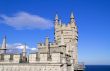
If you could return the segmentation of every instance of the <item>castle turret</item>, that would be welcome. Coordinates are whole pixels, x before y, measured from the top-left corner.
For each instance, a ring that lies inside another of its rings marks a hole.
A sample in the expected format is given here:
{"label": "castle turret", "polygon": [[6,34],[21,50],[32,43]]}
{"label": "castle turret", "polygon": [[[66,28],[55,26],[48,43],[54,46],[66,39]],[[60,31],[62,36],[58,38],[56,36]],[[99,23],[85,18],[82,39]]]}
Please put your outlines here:
{"label": "castle turret", "polygon": [[26,57],[26,44],[25,44],[23,49],[22,50],[22,56],[25,57]]}
{"label": "castle turret", "polygon": [[22,62],[26,62],[27,61],[26,52],[27,54],[26,49],[26,44],[25,44],[23,49],[22,50]]}
{"label": "castle turret", "polygon": [[59,19],[58,18],[58,14],[56,14],[55,19],[55,24],[58,24]]}
{"label": "castle turret", "polygon": [[45,44],[48,48],[49,42],[49,37],[46,37]]}
{"label": "castle turret", "polygon": [[58,21],[58,14],[56,14],[55,19],[55,21]]}
{"label": "castle turret", "polygon": [[[58,15],[56,14],[54,22],[54,31],[55,29],[54,34],[57,35],[56,33],[57,33],[59,22]],[[58,38],[54,37],[55,39],[56,44],[57,42],[56,38],[57,39]]]}
{"label": "castle turret", "polygon": [[2,49],[6,49],[6,36],[3,38]]}
{"label": "castle turret", "polygon": [[73,12],[71,12],[70,21],[72,24],[74,21],[74,17]]}
{"label": "castle turret", "polygon": [[2,44],[1,51],[2,54],[6,53],[6,36],[4,36]]}
{"label": "castle turret", "polygon": [[72,28],[75,28],[76,26],[74,17],[73,12],[71,12],[70,19],[70,23]]}
{"label": "castle turret", "polygon": [[71,42],[72,45],[73,53],[72,53],[74,61],[74,64],[78,64],[77,51],[78,46],[77,48],[78,42],[78,36],[76,31],[75,30],[71,30],[73,31],[71,32],[75,34],[72,34],[73,39],[72,37],[72,44]]}
{"label": "castle turret", "polygon": [[50,56],[50,48],[49,37],[46,37],[45,43],[47,54],[48,52]]}

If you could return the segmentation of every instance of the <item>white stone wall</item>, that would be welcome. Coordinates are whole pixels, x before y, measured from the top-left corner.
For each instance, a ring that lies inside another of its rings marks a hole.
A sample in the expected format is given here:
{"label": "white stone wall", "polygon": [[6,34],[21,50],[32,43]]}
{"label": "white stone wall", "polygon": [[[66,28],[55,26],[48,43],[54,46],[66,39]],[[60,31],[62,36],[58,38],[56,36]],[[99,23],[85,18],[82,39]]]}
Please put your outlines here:
{"label": "white stone wall", "polygon": [[19,63],[20,57],[20,55],[13,55],[13,62],[15,63]]}
{"label": "white stone wall", "polygon": [[10,59],[10,55],[4,55],[4,61],[9,61]]}
{"label": "white stone wall", "polygon": [[59,53],[52,53],[52,63],[60,63],[61,61],[61,54]]}
{"label": "white stone wall", "polygon": [[40,62],[43,63],[47,63],[48,62],[47,59],[47,54],[40,54]]}
{"label": "white stone wall", "polygon": [[41,53],[40,56],[39,60],[36,60],[36,54],[30,54],[29,57],[29,63],[60,63],[61,61],[61,53],[52,53],[50,54],[51,56],[50,60],[48,60],[48,54],[46,53]]}
{"label": "white stone wall", "polygon": [[60,66],[62,64],[51,64],[53,65],[49,64],[51,65],[45,64],[38,64],[40,65],[36,64],[5,64],[1,65],[0,63],[0,71],[62,71],[62,70]]}
{"label": "white stone wall", "polygon": [[36,54],[29,54],[29,63],[35,63],[36,61]]}
{"label": "white stone wall", "polygon": [[[20,57],[21,56],[17,54],[13,55],[13,60],[10,60],[10,54],[5,54],[3,55],[4,59],[5,60],[0,60],[0,63],[19,63]],[[0,56],[1,57],[1,54]],[[0,59],[1,59],[2,58],[0,58]]]}

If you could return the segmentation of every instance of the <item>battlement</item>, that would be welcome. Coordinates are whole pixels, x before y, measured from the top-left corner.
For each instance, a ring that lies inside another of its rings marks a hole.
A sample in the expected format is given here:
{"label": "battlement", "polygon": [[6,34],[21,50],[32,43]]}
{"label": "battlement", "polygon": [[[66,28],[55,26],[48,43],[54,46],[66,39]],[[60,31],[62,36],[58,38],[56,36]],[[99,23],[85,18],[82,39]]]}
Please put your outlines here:
{"label": "battlement", "polygon": [[0,54],[0,63],[19,63],[20,58],[20,54]]}
{"label": "battlement", "polygon": [[[45,43],[38,43],[37,46],[39,48],[46,48],[47,47]],[[49,46],[52,47],[57,47],[56,43],[49,43]]]}
{"label": "battlement", "polygon": [[[40,53],[38,58],[37,56],[36,58],[36,54],[30,54],[29,57],[29,63],[34,63],[32,62],[37,63],[60,63],[61,61],[60,62],[61,59],[60,58],[62,54],[60,53],[51,53],[51,54],[49,59],[49,54],[47,53]],[[39,61],[38,59],[39,57]]]}
{"label": "battlement", "polygon": [[[29,55],[29,63],[57,63],[55,64],[59,63],[63,64],[64,53],[60,52],[54,52],[50,54],[45,52],[40,52],[39,55],[34,53]],[[70,64],[71,64],[70,61],[71,56],[69,55],[65,55],[65,59],[67,59],[69,60],[65,63]]]}
{"label": "battlement", "polygon": [[55,25],[55,29],[56,31],[61,30],[72,30],[73,28],[77,28],[76,27],[73,22],[73,24],[68,23],[68,24],[63,23],[61,24],[57,24]]}

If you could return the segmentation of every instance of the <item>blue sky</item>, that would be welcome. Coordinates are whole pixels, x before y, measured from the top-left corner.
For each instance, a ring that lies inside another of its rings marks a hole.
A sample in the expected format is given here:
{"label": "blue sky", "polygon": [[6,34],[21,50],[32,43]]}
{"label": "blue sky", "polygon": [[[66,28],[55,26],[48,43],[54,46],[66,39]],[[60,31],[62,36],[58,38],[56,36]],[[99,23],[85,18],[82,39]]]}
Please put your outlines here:
{"label": "blue sky", "polygon": [[[78,57],[80,62],[84,62],[87,64],[110,64],[110,37],[110,27],[109,29],[110,23],[110,1],[108,0],[65,0],[0,0],[0,43],[2,43],[2,39],[5,34],[7,37],[7,41],[9,45],[12,45],[16,43],[26,43],[29,48],[36,48],[37,43],[46,41],[45,40],[45,37],[48,36],[50,37],[50,41],[53,41],[54,39],[54,22],[53,24],[55,15],[57,12],[63,23],[68,23],[70,19],[70,14],[72,10],[74,13],[75,18],[77,26],[78,26],[79,35],[78,50]],[[38,21],[41,20],[42,20],[42,22]]]}

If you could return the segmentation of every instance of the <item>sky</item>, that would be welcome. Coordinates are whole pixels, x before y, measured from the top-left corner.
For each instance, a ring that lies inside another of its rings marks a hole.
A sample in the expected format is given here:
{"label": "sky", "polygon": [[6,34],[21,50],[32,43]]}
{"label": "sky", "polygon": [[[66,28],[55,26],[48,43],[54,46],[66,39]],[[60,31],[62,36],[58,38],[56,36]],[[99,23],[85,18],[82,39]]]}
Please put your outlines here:
{"label": "sky", "polygon": [[46,41],[45,40],[45,36],[49,36],[50,41],[53,42],[54,40],[54,19],[56,12],[62,21],[63,22],[67,24],[70,20],[70,13],[73,12],[74,14],[76,23],[78,27],[79,40],[78,41],[78,56],[79,62],[84,62],[85,64],[110,65],[110,22],[110,1],[108,0],[0,0],[0,45],[2,42],[2,40],[5,35],[6,35],[7,39],[7,45],[10,46],[16,46],[20,44],[22,44],[22,45],[26,43],[28,49],[35,50],[36,47],[37,49],[37,43]]}

